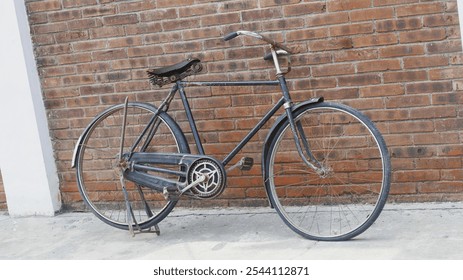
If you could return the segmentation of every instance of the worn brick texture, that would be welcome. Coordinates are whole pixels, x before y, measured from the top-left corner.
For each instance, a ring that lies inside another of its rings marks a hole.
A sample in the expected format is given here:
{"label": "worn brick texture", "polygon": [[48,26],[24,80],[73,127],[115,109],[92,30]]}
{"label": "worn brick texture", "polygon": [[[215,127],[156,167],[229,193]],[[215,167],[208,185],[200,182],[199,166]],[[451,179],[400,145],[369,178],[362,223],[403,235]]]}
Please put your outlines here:
{"label": "worn brick texture", "polygon": [[0,211],[2,210],[6,210],[7,206],[6,203],[6,198],[3,185],[3,181],[1,173],[1,169],[0,172]]}
{"label": "worn brick texture", "polygon": [[[361,110],[375,122],[387,141],[392,159],[393,173],[390,201],[446,201],[463,199],[462,145],[463,111],[463,60],[456,1],[404,0],[348,0],[342,1],[304,0],[248,0],[236,1],[174,0],[117,1],[113,0],[54,0],[40,1],[26,0],[32,36],[59,174],[63,203],[67,208],[77,207],[81,201],[76,185],[75,172],[70,166],[73,148],[83,129],[98,112],[113,104],[120,103],[127,96],[133,101],[151,102],[158,105],[168,91],[167,87],[159,89],[149,84],[145,71],[150,68],[168,65],[189,57],[198,57],[204,62],[205,70],[191,80],[214,80],[273,79],[275,74],[270,64],[261,60],[266,48],[257,41],[241,38],[226,42],[221,39],[224,34],[241,29],[261,32],[299,51],[292,61],[293,70],[287,77],[296,102],[316,96],[324,96],[327,100],[345,103]],[[241,88],[189,88],[188,93],[207,152],[221,159],[279,97],[278,89],[265,87]],[[256,164],[249,172],[234,171],[230,175],[227,189],[221,197],[210,201],[185,201],[184,204],[231,206],[262,205],[266,202],[260,170],[261,145],[268,130],[268,125],[243,150],[241,154],[254,157]],[[174,111],[173,115],[185,126],[185,116]]]}

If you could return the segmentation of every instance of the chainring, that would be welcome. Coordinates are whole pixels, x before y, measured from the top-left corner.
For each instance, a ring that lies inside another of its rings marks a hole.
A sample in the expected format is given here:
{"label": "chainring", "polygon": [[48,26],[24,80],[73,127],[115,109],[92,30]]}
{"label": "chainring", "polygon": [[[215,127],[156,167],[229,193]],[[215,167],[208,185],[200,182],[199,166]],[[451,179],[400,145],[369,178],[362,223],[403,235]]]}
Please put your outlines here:
{"label": "chainring", "polygon": [[207,158],[202,158],[193,163],[188,172],[188,182],[189,184],[197,180],[199,176],[203,175],[207,175],[207,180],[190,189],[192,195],[197,198],[203,199],[212,198],[216,197],[222,193],[225,187],[226,183],[226,175],[223,168],[221,164],[211,159]]}

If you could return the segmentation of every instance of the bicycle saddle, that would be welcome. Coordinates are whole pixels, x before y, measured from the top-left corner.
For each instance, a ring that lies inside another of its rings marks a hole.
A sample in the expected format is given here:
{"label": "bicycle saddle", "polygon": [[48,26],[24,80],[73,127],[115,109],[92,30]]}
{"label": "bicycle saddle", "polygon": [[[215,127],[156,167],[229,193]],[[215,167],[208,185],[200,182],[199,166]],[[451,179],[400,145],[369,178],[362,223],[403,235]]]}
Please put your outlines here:
{"label": "bicycle saddle", "polygon": [[188,76],[199,72],[203,69],[199,59],[195,58],[190,58],[188,59],[170,66],[163,67],[154,69],[151,69],[147,71],[150,81],[154,84],[160,86],[164,85],[168,83],[173,83],[184,78]]}

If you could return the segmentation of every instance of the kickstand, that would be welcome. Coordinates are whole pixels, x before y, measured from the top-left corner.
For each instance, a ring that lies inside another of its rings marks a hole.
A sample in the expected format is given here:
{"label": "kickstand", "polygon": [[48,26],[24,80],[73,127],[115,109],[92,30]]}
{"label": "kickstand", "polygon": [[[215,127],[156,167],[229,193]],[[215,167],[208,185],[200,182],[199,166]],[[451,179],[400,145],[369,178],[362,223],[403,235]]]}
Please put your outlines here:
{"label": "kickstand", "polygon": [[120,180],[124,196],[126,206],[126,210],[127,222],[130,234],[133,236],[135,236],[132,223],[135,222],[136,225],[139,231],[140,230],[139,226],[136,221],[129,199],[124,180],[124,172],[127,167],[127,162],[123,158],[123,151],[125,136],[125,132],[127,121],[128,99],[126,96],[124,104],[123,119],[121,134],[121,139],[119,157],[119,165],[121,169],[120,172]]}
{"label": "kickstand", "polygon": [[154,228],[154,233],[158,234],[156,235],[159,236],[160,234],[160,229],[157,223],[156,225],[155,223]]}
{"label": "kickstand", "polygon": [[141,232],[141,230],[135,218],[135,216],[129,200],[127,191],[125,185],[124,180],[122,174],[120,179],[122,187],[122,188],[126,205],[127,224],[128,224],[130,234],[131,234],[134,238],[135,234],[133,227],[133,222],[136,225],[138,232]]}

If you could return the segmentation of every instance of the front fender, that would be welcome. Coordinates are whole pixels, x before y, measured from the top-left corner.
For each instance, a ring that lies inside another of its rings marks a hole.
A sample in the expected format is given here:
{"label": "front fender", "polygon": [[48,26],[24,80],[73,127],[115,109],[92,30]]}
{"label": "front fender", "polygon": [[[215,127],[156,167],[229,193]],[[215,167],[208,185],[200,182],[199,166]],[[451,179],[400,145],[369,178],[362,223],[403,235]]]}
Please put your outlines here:
{"label": "front fender", "polygon": [[[267,179],[269,175],[267,171],[268,170],[267,166],[269,163],[269,153],[271,142],[278,132],[280,128],[288,122],[287,114],[285,113],[278,118],[270,129],[264,142],[262,154],[262,163],[261,165],[264,184],[267,196],[269,199],[270,191],[270,187]],[[292,112],[297,112],[301,108],[306,106],[310,104],[320,103],[324,101],[324,97],[316,97],[297,104],[293,107]],[[270,199],[269,200],[270,205],[273,209],[273,206]]]}

